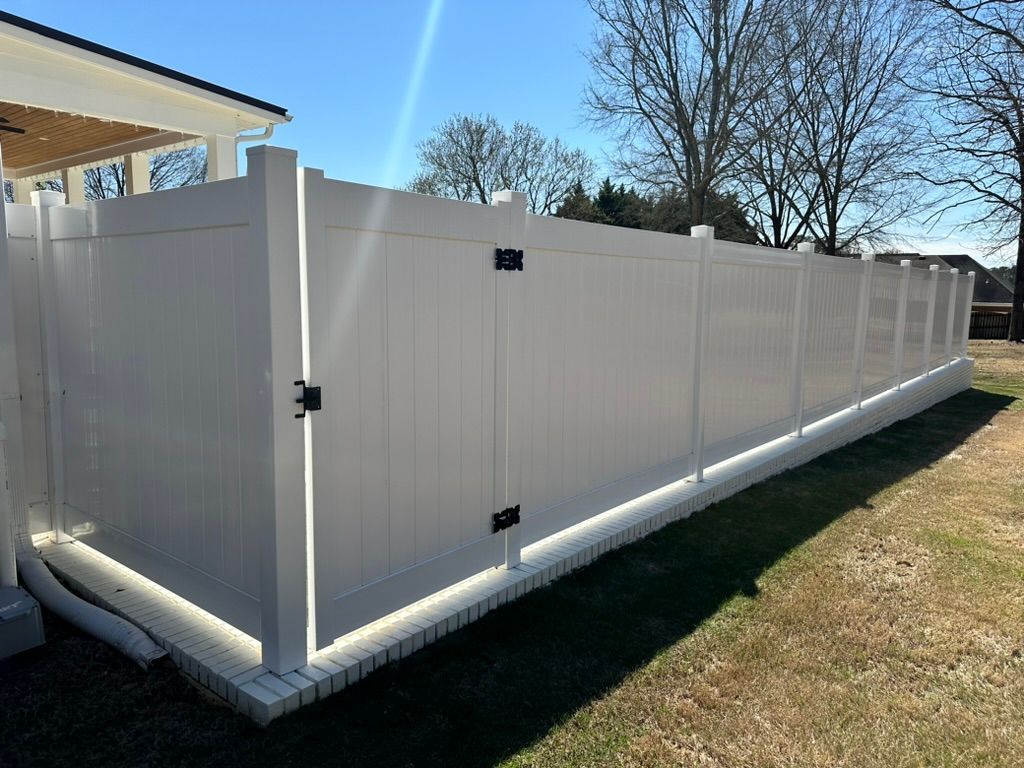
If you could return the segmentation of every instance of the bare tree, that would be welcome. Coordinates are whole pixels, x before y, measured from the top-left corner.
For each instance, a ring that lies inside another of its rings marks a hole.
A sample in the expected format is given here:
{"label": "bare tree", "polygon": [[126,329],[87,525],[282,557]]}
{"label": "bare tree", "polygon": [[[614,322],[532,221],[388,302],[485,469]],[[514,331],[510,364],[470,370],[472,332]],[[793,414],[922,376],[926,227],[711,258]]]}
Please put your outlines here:
{"label": "bare tree", "polygon": [[845,0],[841,3],[815,1],[804,5],[802,12],[811,15],[819,33],[806,37],[797,54],[797,76],[802,80],[801,96],[793,101],[801,139],[795,143],[813,180],[812,191],[817,200],[808,221],[808,229],[825,253],[832,254],[885,244],[893,226],[921,212],[927,206],[916,174],[922,149],[921,133],[912,113],[914,94],[904,81],[917,67],[924,36],[919,9],[900,0]]}
{"label": "bare tree", "polygon": [[[817,70],[817,62],[802,48],[807,41],[825,32],[817,15],[807,11],[813,4],[793,2],[784,18],[777,18],[758,48],[760,59],[756,67],[759,77],[775,79],[777,85],[749,109],[739,129],[744,138],[740,143],[745,149],[730,177],[730,184],[756,230],[758,243],[766,246],[785,249],[793,248],[807,237],[810,222],[821,203],[821,181],[813,171],[800,108],[807,84],[806,70]],[[816,46],[818,58],[825,55],[820,46]]]}
{"label": "bare tree", "polygon": [[[206,150],[201,147],[190,147],[183,149],[152,156],[149,163],[150,179],[150,190],[155,191],[164,189],[205,183],[207,179]],[[85,172],[85,191],[86,199],[95,200],[124,196],[127,192],[124,162],[117,162],[95,168],[89,169]]]}
{"label": "bare tree", "polygon": [[707,223],[707,203],[721,177],[733,170],[738,160],[746,155],[751,138],[739,129],[755,105],[762,103],[776,81],[765,70],[759,48],[776,19],[781,17],[789,3],[767,0],[589,0],[599,23],[590,59],[595,74],[584,97],[593,122],[617,133],[620,139],[619,171],[645,187],[677,187],[686,194],[693,224]]}
{"label": "bare tree", "polygon": [[935,34],[937,38],[920,90],[932,96],[938,119],[931,130],[937,161],[925,176],[951,196],[949,204],[937,213],[938,217],[953,207],[967,206],[973,215],[968,224],[979,228],[994,248],[1016,245],[1016,263],[1009,340],[1024,342],[1024,11],[1020,3],[1007,0],[921,0],[922,4],[936,12]]}
{"label": "bare tree", "polygon": [[545,138],[535,126],[518,122],[508,130],[491,116],[455,115],[433,130],[432,135],[418,145],[420,170],[409,186],[410,191],[489,204],[492,191],[511,189],[526,193],[530,212],[546,215],[553,213],[579,183],[587,187],[592,183],[595,171],[594,161],[583,150],[567,148],[558,138]]}
{"label": "bare tree", "polygon": [[[154,155],[150,160],[150,187],[151,191],[205,183],[207,179],[206,152],[203,147],[190,147],[185,149]],[[85,198],[91,200],[114,198],[128,194],[123,161],[85,170],[84,174]],[[63,192],[63,186],[59,178],[36,182],[35,188]],[[13,184],[5,179],[4,186],[4,196],[7,201],[13,201]]]}

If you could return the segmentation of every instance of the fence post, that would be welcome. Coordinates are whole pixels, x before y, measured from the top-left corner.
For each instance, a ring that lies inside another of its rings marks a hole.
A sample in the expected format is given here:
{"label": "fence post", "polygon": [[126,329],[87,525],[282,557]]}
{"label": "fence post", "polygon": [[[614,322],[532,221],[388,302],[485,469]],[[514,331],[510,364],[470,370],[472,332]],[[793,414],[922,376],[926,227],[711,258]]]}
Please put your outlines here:
{"label": "fence post", "polygon": [[705,225],[691,227],[691,236],[700,239],[701,255],[699,267],[695,330],[695,349],[693,373],[692,428],[691,444],[694,454],[694,468],[693,477],[696,482],[702,482],[704,473],[704,433],[705,417],[703,383],[703,368],[705,364],[710,316],[711,273],[714,248],[714,227]]}
{"label": "fence post", "polygon": [[[302,379],[314,387],[321,372],[312,365],[310,324],[326,322],[323,317],[311,318],[309,294],[311,287],[308,275],[310,259],[322,258],[326,250],[326,216],[324,208],[324,171],[311,168],[299,168],[297,186],[299,213],[300,296],[302,339]],[[303,433],[305,476],[305,491],[306,551],[307,648],[312,654],[318,647],[317,627],[318,609],[316,582],[316,538],[314,494],[315,473],[312,445],[315,418],[303,419]],[[322,308],[328,304],[322,299],[317,306]],[[326,356],[318,356],[316,360],[327,360]]]}
{"label": "fence post", "polygon": [[56,278],[50,222],[50,209],[64,204],[64,194],[59,192],[43,190],[30,193],[36,220],[37,269],[39,290],[44,391],[44,420],[47,438],[47,475],[53,537],[58,543],[70,540],[65,523],[65,492],[64,481],[61,377],[57,317]]}
{"label": "fence post", "polygon": [[961,343],[960,357],[964,359],[967,355],[972,310],[975,279],[975,272],[971,271],[967,273],[968,281],[968,289],[966,293],[963,323],[962,344]]}
{"label": "fence post", "polygon": [[935,306],[936,302],[939,265],[931,265],[929,268],[929,288],[927,312],[924,339],[924,346],[922,368],[922,376],[928,376],[930,372],[931,348],[933,333]]}
{"label": "fence post", "polygon": [[852,401],[852,407],[859,410],[862,406],[863,372],[870,301],[871,282],[873,273],[874,259],[873,254],[863,254],[864,269],[861,279],[855,340],[854,391]]}
{"label": "fence post", "polygon": [[951,365],[952,360],[952,340],[954,328],[954,320],[959,270],[955,268],[950,271],[951,276],[945,334],[945,366]]}
{"label": "fence post", "polygon": [[[14,289],[10,258],[6,212],[6,204],[0,195],[0,421],[4,422],[9,474],[5,487],[9,489],[11,523],[19,534],[24,533],[27,511],[23,497],[25,479],[21,411],[21,396],[16,345],[15,321],[13,307]],[[3,567],[12,567],[14,563],[6,563],[7,552],[0,552],[0,558],[4,558]]]}
{"label": "fence post", "polygon": [[[517,272],[499,271],[496,276],[495,289],[495,305],[497,334],[495,352],[496,358],[495,381],[495,513],[521,502],[522,425],[512,418],[511,407],[512,388],[510,378],[514,374],[511,359],[522,361],[521,340],[513,338],[512,329],[517,319],[514,315],[523,311],[523,276]],[[492,205],[499,206],[498,248],[525,249],[527,200],[524,193],[505,190],[492,193]],[[521,562],[521,525],[513,525],[504,531],[505,569],[516,568]]]}
{"label": "fence post", "polygon": [[304,423],[296,418],[296,398],[301,396],[301,388],[292,383],[301,377],[302,359],[301,303],[297,173],[297,152],[265,145],[247,149],[251,249],[253,268],[265,270],[270,310],[270,354],[269,387],[272,406],[273,493],[265,506],[267,518],[262,521],[260,536],[260,591],[262,658],[264,666],[281,675],[307,663],[307,569],[304,469]]}
{"label": "fence post", "polygon": [[894,390],[900,390],[902,385],[904,361],[904,346],[906,331],[906,322],[911,274],[911,260],[900,260],[901,274],[898,292],[898,299],[895,332],[894,371]]}
{"label": "fence post", "polygon": [[792,383],[792,407],[794,414],[794,426],[793,435],[798,438],[803,437],[804,415],[804,374],[809,306],[811,272],[810,261],[815,249],[814,243],[799,243],[797,249],[801,257],[801,263],[797,282],[794,330],[794,353],[791,377]]}

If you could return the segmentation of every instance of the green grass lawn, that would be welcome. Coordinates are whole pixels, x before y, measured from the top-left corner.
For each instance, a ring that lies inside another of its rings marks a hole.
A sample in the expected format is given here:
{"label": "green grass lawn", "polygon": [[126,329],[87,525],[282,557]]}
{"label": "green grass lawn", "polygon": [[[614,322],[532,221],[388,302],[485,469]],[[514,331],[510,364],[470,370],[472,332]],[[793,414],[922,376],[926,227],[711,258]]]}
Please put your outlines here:
{"label": "green grass lawn", "polygon": [[0,765],[308,766],[331,765],[571,765],[856,766],[1024,764],[1024,377],[1024,349],[989,342],[971,347],[980,364],[974,388],[888,429],[746,491],[624,549],[499,611],[342,693],[260,729],[204,696],[172,669],[144,674],[105,647],[48,618],[48,645],[0,665]]}

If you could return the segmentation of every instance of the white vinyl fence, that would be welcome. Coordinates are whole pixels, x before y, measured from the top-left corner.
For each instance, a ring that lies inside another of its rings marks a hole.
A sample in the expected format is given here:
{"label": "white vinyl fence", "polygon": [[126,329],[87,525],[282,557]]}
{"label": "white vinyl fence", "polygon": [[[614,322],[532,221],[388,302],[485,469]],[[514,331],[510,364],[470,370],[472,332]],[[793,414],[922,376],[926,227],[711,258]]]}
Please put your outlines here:
{"label": "white vinyl fence", "polygon": [[[248,177],[188,188],[73,206],[53,205],[60,196],[39,193],[40,260],[47,279],[40,297],[53,311],[43,313],[51,356],[45,374],[56,397],[51,411],[59,426],[52,436],[51,474],[58,478],[53,527],[83,541],[263,642],[268,664],[281,668],[304,662],[305,604],[277,597],[303,581],[302,435],[294,429],[293,380],[301,365],[297,229],[281,232],[273,212],[295,204],[295,153],[268,150],[253,156]],[[286,171],[269,190],[264,177],[283,161]],[[281,468],[298,467],[292,478],[281,481]],[[275,250],[275,240],[293,243],[290,249]],[[278,269],[281,259],[288,259],[285,273]]]}
{"label": "white vinyl fence", "polygon": [[[307,651],[486,568],[518,565],[521,548],[660,486],[688,476],[700,481],[707,466],[778,438],[963,357],[973,276],[723,242],[706,226],[687,237],[527,215],[523,194],[502,191],[489,207],[328,180],[319,170],[296,169],[294,152],[250,149],[248,178],[79,206],[37,206],[41,318],[41,370],[60,407],[52,409],[48,443],[60,446],[50,464],[54,524],[262,641],[265,665],[280,673],[304,664]],[[32,485],[47,488],[45,469]]]}
{"label": "white vinyl fence", "polygon": [[19,510],[16,520],[21,533],[35,534],[50,530],[46,451],[42,354],[37,261],[37,239],[35,210],[32,206],[7,204],[6,208],[8,253],[10,278],[13,289],[11,306],[17,343],[17,387],[3,386],[3,392],[20,392],[18,415],[7,413],[7,404],[0,401],[0,419],[7,424],[12,446],[11,457],[12,498],[15,509]]}

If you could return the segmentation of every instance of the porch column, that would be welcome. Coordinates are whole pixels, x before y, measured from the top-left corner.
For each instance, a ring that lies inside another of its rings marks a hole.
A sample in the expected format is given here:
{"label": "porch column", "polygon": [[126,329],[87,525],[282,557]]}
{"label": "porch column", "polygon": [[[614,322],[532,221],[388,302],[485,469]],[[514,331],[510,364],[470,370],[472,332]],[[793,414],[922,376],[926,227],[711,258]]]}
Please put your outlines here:
{"label": "porch column", "polygon": [[126,191],[127,195],[143,194],[151,191],[150,182],[150,156],[142,152],[124,156],[123,160],[125,169]]}
{"label": "porch column", "polygon": [[238,176],[237,163],[237,152],[235,138],[231,136],[215,135],[207,135],[206,140],[208,181],[216,181],[234,178]]}
{"label": "porch column", "polygon": [[80,167],[73,169],[65,169],[61,171],[61,177],[66,200],[68,204],[73,204],[85,202],[85,195],[84,172]]}
{"label": "porch column", "polygon": [[33,182],[25,179],[12,179],[14,203],[19,204],[31,204],[30,196],[35,186]]}

